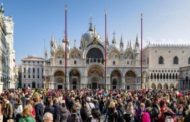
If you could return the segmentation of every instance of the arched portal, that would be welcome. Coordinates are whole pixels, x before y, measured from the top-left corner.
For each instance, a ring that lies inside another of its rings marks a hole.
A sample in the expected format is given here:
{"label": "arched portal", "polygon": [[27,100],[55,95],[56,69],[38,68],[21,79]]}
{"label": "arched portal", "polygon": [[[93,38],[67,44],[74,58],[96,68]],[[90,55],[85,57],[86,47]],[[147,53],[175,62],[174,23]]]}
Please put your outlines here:
{"label": "arched portal", "polygon": [[120,71],[116,70],[115,70],[113,71],[112,72],[110,77],[111,85],[111,89],[115,89],[120,88],[121,84],[121,75]]}
{"label": "arched portal", "polygon": [[174,89],[174,84],[170,84],[170,89]]}
{"label": "arched portal", "polygon": [[156,86],[153,82],[151,86],[152,89],[156,89]]}
{"label": "arched portal", "polygon": [[58,70],[58,72],[57,70],[54,74],[54,79],[55,87],[53,88],[60,89],[66,88],[65,83],[65,75],[63,71]]}
{"label": "arched portal", "polygon": [[70,85],[70,89],[79,89],[80,87],[80,74],[78,70],[74,69],[70,71],[69,76]]}
{"label": "arched portal", "polygon": [[136,89],[136,75],[134,71],[128,71],[127,73],[126,71],[125,77],[126,87],[125,88],[129,90],[130,89]]}
{"label": "arched portal", "polygon": [[88,87],[92,89],[104,88],[105,81],[104,80],[104,72],[103,67],[102,67],[98,65],[93,65],[89,68],[88,73]]}
{"label": "arched portal", "polygon": [[162,84],[160,82],[157,87],[158,89],[162,89]]}
{"label": "arched portal", "polygon": [[168,88],[168,84],[166,82],[164,85],[164,89],[167,90]]}
{"label": "arched portal", "polygon": [[97,48],[91,48],[87,53],[86,58],[86,62],[87,64],[96,62],[97,63],[102,63],[103,65],[103,61],[104,57],[103,54],[101,50]]}

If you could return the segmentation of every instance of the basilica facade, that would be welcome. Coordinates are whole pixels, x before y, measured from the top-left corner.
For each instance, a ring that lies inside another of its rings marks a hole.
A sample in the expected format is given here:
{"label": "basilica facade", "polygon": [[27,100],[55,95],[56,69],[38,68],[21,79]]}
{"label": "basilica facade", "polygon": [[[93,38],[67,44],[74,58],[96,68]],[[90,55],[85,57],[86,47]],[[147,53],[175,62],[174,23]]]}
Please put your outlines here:
{"label": "basilica facade", "polygon": [[[140,49],[139,45],[138,36],[133,42],[135,43],[128,42],[127,46],[128,47],[124,48],[124,44],[121,36],[119,47],[119,49],[116,45],[116,41],[115,34],[113,34],[113,38],[111,44],[108,43],[105,47],[105,42],[96,31],[91,22],[87,31],[81,37],[80,46],[78,49],[75,45],[73,48],[67,48],[65,53],[65,43],[57,43],[54,37],[51,38],[50,45],[51,48],[49,57],[47,57],[47,53],[46,51],[44,70],[44,83],[46,88],[57,89],[71,89],[90,88],[95,89],[99,88],[114,89],[137,89],[141,88],[141,78],[140,55]],[[147,68],[143,66],[143,82],[146,82],[147,76]],[[65,55],[67,55],[67,68],[65,71]]]}
{"label": "basilica facade", "polygon": [[[142,88],[155,89],[172,89],[177,88],[177,89],[181,86],[180,79],[180,67],[190,66],[190,46],[188,45],[161,44],[161,45],[148,43],[142,50],[142,73],[141,70],[141,52],[138,37],[135,39],[124,44],[122,37],[119,41],[115,38],[115,34],[113,34],[110,44],[108,42],[106,47],[105,42],[96,31],[91,22],[86,33],[82,34],[79,49],[75,46],[72,48],[67,48],[65,53],[65,42],[57,43],[56,39],[53,36],[50,42],[50,55],[51,56],[47,57],[47,52],[45,53],[44,74],[44,85],[46,88],[57,89],[73,89],[90,88],[95,89],[99,88],[114,89],[138,89]],[[65,56],[67,56],[67,61],[65,64]],[[119,47],[117,46],[116,42],[119,42]]]}

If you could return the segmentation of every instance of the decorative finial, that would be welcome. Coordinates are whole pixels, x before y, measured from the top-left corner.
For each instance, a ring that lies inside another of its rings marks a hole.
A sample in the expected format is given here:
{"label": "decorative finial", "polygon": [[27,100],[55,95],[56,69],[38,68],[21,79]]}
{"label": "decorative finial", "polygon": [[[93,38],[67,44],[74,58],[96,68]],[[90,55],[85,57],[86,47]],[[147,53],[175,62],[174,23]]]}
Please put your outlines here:
{"label": "decorative finial", "polygon": [[89,27],[89,31],[93,31],[93,26],[92,21],[92,17],[90,17]]}
{"label": "decorative finial", "polygon": [[122,36],[121,34],[120,44],[120,48],[123,48],[123,44],[124,46]]}
{"label": "decorative finial", "polygon": [[74,40],[74,47],[76,47],[76,40]]}
{"label": "decorative finial", "polygon": [[113,37],[112,44],[115,44],[116,43],[115,34],[117,33],[113,32]]}
{"label": "decorative finial", "polygon": [[0,13],[4,13],[3,3],[1,3],[0,9]]}

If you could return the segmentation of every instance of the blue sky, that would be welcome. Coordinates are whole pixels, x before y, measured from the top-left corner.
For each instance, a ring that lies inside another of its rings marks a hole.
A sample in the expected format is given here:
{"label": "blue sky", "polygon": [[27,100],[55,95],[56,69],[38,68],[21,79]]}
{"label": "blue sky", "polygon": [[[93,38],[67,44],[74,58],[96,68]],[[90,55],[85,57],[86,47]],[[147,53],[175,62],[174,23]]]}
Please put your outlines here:
{"label": "blue sky", "polygon": [[140,38],[140,13],[142,12],[144,16],[144,43],[148,43],[150,41],[151,43],[182,44],[190,43],[190,13],[189,15],[190,7],[190,0],[0,0],[4,5],[5,15],[12,16],[15,24],[14,37],[14,42],[16,53],[16,61],[19,63],[22,58],[28,55],[43,56],[44,46],[45,41],[45,45],[48,50],[50,45],[49,42],[52,35],[55,35],[56,39],[60,41],[63,39],[64,27],[64,7],[66,3],[68,6],[68,36],[70,43],[70,47],[72,47],[75,39],[77,42],[78,47],[82,33],[86,32],[88,28],[89,19],[92,15],[93,19],[93,23],[96,25],[96,29],[100,35],[104,38],[104,10],[107,9],[108,13],[108,26],[109,42],[112,38],[112,34],[115,30],[117,41],[118,44],[122,33],[122,36],[126,47],[127,41],[131,40],[134,41],[138,33]]}

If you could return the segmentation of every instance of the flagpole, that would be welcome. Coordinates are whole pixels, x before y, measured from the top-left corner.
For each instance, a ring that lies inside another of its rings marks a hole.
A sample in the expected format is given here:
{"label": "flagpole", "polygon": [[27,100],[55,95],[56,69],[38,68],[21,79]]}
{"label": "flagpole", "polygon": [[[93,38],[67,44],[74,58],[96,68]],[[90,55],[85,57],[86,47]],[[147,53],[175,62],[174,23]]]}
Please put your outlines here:
{"label": "flagpole", "polygon": [[68,42],[67,35],[67,7],[65,4],[65,76],[66,90],[67,88],[67,84],[68,86],[67,81],[67,42],[68,44],[67,40]]}
{"label": "flagpole", "polygon": [[105,58],[104,56],[105,62],[105,89],[107,89],[107,85],[106,76],[106,69],[107,65],[106,67],[107,63],[107,11],[105,11],[105,44],[104,48]]}
{"label": "flagpole", "polygon": [[142,74],[143,70],[143,65],[142,67],[143,63],[143,61],[142,63],[143,59],[142,57],[143,55],[143,50],[142,52],[143,42],[143,14],[141,12],[141,90],[143,87],[143,72]]}

